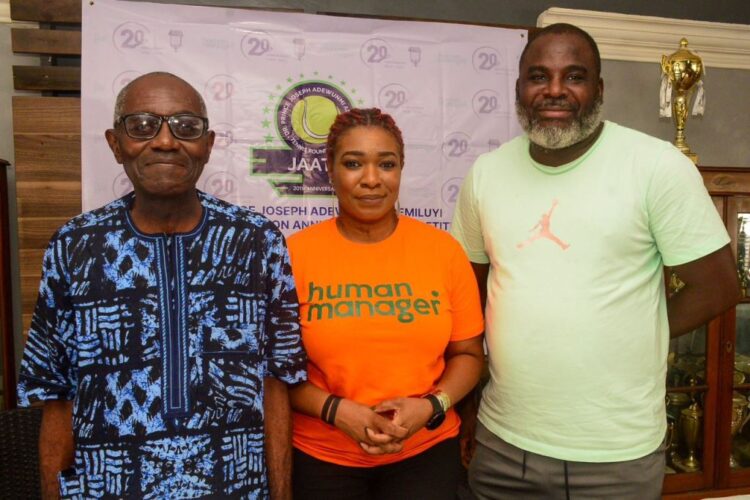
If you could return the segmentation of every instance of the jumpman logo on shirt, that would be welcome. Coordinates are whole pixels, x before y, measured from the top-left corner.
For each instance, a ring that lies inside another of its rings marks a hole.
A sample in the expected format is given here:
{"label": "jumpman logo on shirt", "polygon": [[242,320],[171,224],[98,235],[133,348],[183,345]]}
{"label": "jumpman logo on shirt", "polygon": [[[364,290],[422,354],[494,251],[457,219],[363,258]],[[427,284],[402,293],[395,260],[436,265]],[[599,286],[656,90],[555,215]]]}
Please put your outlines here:
{"label": "jumpman logo on shirt", "polygon": [[550,240],[559,246],[565,251],[570,245],[561,240],[551,231],[550,227],[552,214],[558,204],[558,200],[554,199],[550,210],[542,215],[540,221],[529,231],[534,231],[538,229],[539,231],[523,242],[516,245],[518,249],[522,249],[539,239],[545,238]]}

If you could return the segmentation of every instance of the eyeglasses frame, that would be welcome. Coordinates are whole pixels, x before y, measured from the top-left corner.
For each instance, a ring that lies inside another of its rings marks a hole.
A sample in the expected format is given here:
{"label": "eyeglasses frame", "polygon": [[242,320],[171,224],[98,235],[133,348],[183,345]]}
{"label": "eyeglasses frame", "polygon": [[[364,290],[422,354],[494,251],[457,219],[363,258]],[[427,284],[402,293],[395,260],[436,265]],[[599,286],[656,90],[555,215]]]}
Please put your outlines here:
{"label": "eyeglasses frame", "polygon": [[[189,141],[197,140],[204,136],[208,130],[209,126],[209,118],[189,113],[178,113],[171,115],[161,115],[149,112],[136,112],[120,116],[115,123],[115,125],[122,124],[126,135],[132,139],[141,141],[152,140],[159,134],[164,123],[166,122],[170,132],[174,138],[178,140]],[[147,115],[158,118],[160,118],[160,122],[153,136],[147,138],[135,137],[131,136],[124,124],[124,122],[129,116]],[[203,123],[203,129],[201,135],[192,139],[184,139],[177,136],[174,132],[170,123],[170,119],[181,116],[189,116],[201,119]]]}

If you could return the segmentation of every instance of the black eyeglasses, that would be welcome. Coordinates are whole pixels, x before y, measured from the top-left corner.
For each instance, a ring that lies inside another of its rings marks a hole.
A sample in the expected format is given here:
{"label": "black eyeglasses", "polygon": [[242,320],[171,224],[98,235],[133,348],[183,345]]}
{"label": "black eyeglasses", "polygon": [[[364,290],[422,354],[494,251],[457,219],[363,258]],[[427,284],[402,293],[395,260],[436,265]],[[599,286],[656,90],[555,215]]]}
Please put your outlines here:
{"label": "black eyeglasses", "polygon": [[208,128],[208,120],[207,118],[189,114],[178,114],[170,116],[159,115],[145,112],[123,115],[118,121],[123,123],[126,134],[130,137],[137,140],[148,140],[154,138],[159,132],[164,121],[166,121],[171,132],[175,138],[183,140],[194,140],[199,138],[205,133]]}

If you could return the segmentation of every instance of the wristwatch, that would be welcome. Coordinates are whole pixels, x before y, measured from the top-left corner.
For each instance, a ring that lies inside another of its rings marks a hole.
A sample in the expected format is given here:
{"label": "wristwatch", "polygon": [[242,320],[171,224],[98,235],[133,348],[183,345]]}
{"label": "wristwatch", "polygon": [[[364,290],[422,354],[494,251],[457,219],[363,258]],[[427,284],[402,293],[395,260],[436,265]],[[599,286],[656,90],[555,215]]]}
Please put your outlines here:
{"label": "wristwatch", "polygon": [[439,390],[436,390],[422,397],[431,403],[433,410],[432,414],[425,426],[426,430],[435,430],[442,424],[445,419],[446,412],[450,407],[451,404],[449,396],[445,393]]}

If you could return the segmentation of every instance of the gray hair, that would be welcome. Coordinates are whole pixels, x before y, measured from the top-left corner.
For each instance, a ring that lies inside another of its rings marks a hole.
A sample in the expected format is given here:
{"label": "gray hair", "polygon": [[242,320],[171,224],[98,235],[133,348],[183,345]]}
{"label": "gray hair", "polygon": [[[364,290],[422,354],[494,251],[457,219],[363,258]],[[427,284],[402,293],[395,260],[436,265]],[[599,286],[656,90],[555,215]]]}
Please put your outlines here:
{"label": "gray hair", "polygon": [[134,79],[124,86],[117,95],[115,103],[113,122],[116,127],[122,115],[125,101],[134,83],[135,83],[144,78],[154,76],[167,77],[175,79],[183,83],[193,90],[198,98],[202,116],[207,116],[207,110],[204,99],[198,91],[189,83],[185,80],[171,73],[162,71],[157,71],[142,75]]}

